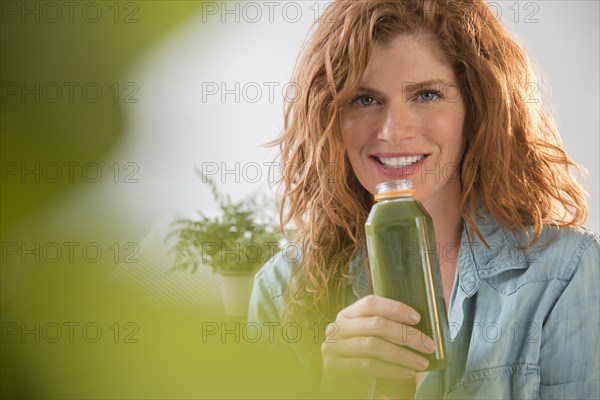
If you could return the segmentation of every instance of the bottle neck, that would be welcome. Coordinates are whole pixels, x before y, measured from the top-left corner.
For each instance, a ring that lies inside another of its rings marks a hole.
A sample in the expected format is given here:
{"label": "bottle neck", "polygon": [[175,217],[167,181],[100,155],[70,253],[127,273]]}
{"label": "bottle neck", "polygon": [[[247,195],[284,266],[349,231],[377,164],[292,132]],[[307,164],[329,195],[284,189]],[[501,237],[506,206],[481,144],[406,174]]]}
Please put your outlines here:
{"label": "bottle neck", "polygon": [[415,193],[415,189],[402,189],[398,190],[392,190],[379,193],[375,194],[374,199],[377,203],[378,202],[385,200],[404,198],[407,199],[412,199]]}

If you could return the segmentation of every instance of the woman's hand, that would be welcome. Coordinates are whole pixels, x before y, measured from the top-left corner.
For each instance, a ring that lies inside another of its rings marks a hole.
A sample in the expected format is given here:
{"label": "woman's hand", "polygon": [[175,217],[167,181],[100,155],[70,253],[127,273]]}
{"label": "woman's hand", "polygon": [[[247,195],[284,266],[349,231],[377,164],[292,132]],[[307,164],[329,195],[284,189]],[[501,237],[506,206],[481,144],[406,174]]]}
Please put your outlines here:
{"label": "woman's hand", "polygon": [[[341,385],[355,396],[360,394],[356,390],[366,393],[374,378],[400,380],[414,379],[415,373],[427,369],[428,361],[420,353],[433,353],[435,349],[434,341],[423,333],[417,330],[413,325],[419,322],[420,315],[410,307],[400,302],[377,296],[371,295],[361,299],[339,312],[335,321],[327,327],[326,338],[321,347],[323,362],[324,383],[329,387],[339,389]],[[347,386],[351,383],[352,388]]]}

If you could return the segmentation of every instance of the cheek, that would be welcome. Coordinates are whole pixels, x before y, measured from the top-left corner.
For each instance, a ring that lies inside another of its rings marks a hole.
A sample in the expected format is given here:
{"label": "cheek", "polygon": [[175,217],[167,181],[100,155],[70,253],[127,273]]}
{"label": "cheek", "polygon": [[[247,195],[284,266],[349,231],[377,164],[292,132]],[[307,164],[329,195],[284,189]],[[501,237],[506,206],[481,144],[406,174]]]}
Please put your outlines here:
{"label": "cheek", "polygon": [[349,118],[342,122],[342,138],[344,146],[350,158],[360,158],[360,152],[365,148],[370,146],[377,136],[375,127],[377,126],[377,122],[372,118],[368,116],[363,116],[359,117]]}
{"label": "cheek", "polygon": [[352,152],[360,147],[361,137],[361,133],[360,124],[354,120],[349,120],[347,119],[342,121],[341,129],[342,143],[349,157],[352,157]]}
{"label": "cheek", "polygon": [[464,115],[460,114],[460,112],[452,112],[444,115],[440,115],[440,118],[436,119],[436,123],[431,125],[429,131],[434,132],[439,139],[445,145],[454,148],[459,149],[464,146]]}
{"label": "cheek", "polygon": [[452,135],[455,145],[460,153],[461,155],[465,145],[464,119],[464,115],[457,115],[454,120],[452,124],[453,128]]}
{"label": "cheek", "polygon": [[361,167],[362,163],[361,158],[361,150],[364,146],[365,137],[364,132],[361,128],[359,120],[347,120],[342,120],[341,128],[342,144],[344,147],[347,159],[349,162],[352,170],[356,176],[360,179],[361,173]]}
{"label": "cheek", "polygon": [[353,118],[351,113],[347,113],[342,115],[341,122],[341,129],[343,137],[347,137],[352,136],[352,135],[360,121],[359,119],[355,118]]}

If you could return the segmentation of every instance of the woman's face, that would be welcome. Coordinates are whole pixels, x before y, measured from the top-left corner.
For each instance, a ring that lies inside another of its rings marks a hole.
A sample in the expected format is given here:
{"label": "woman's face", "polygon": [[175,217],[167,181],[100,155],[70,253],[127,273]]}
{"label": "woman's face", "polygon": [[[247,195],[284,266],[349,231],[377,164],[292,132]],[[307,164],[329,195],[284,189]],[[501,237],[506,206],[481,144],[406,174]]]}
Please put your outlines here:
{"label": "woman's face", "polygon": [[410,179],[416,191],[416,198],[425,203],[447,199],[451,196],[460,195],[459,165],[464,149],[463,127],[466,109],[460,94],[458,81],[451,66],[439,46],[417,36],[404,34],[396,37],[384,45],[379,44],[374,47],[360,86],[353,100],[342,109],[342,127],[343,143],[353,170],[362,185],[374,195],[376,184],[397,179]]}

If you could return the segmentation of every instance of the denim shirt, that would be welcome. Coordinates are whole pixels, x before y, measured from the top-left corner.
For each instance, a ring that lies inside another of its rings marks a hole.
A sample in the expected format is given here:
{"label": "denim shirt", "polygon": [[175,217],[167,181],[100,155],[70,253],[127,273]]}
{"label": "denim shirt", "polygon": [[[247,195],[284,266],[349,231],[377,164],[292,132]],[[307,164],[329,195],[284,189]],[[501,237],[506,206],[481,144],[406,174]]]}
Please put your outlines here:
{"label": "denim shirt", "polygon": [[[496,222],[489,214],[484,211],[474,221],[490,247],[485,246],[477,236],[470,242],[468,225],[463,229],[456,274],[448,311],[449,324],[446,331],[448,362],[446,370],[426,373],[416,392],[417,399],[539,399],[600,399],[600,236],[583,228],[567,228],[545,227],[539,241],[524,251],[525,235],[516,235]],[[249,310],[249,321],[280,321],[291,270],[289,261],[280,252],[257,273]],[[349,291],[351,302],[370,294],[370,275],[367,267],[353,261],[349,266],[351,278]],[[445,250],[437,248],[442,257]]]}

